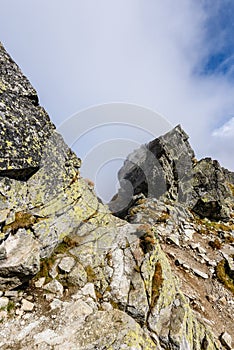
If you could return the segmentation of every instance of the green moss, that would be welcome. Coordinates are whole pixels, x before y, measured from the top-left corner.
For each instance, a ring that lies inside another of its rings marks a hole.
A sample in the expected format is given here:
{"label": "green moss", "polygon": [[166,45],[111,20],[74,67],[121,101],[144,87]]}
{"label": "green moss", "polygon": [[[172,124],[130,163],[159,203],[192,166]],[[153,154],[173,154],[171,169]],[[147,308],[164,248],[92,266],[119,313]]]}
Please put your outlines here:
{"label": "green moss", "polygon": [[7,308],[6,308],[8,313],[12,313],[15,309],[15,303],[14,302],[10,300],[7,306]]}
{"label": "green moss", "polygon": [[97,278],[95,273],[93,269],[89,264],[85,269],[87,276],[87,278],[88,282],[92,282],[93,283]]}
{"label": "green moss", "polygon": [[46,283],[50,282],[53,279],[49,276],[49,272],[52,268],[55,262],[55,258],[56,257],[52,256],[51,257],[43,259],[40,262],[40,269],[36,276],[32,279],[34,280],[32,281],[37,280],[42,277],[45,277],[46,279]]}
{"label": "green moss", "polygon": [[[228,289],[234,294],[234,276],[232,275],[227,262],[226,259],[224,259],[220,261],[216,267],[216,273],[218,278],[225,286]],[[231,258],[234,259],[234,255],[232,255]]]}

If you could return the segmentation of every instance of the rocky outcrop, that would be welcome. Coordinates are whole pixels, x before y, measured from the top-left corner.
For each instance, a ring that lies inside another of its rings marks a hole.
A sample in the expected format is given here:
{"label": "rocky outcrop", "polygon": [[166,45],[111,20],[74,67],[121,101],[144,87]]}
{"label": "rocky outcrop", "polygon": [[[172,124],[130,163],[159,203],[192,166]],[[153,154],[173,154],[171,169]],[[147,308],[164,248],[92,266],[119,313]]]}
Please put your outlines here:
{"label": "rocky outcrop", "polygon": [[1,117],[0,130],[1,139],[0,144],[0,150],[1,154],[0,163],[0,176],[6,176],[10,178],[21,180],[26,180],[39,169],[41,160],[47,140],[53,131],[54,127],[50,121],[47,114],[42,107],[38,106],[38,98],[36,93],[28,81],[23,75],[1,45],[0,50],[0,74],[1,78],[0,83],[1,100],[0,107],[0,113]]}
{"label": "rocky outcrop", "polygon": [[207,158],[197,161],[193,151],[188,141],[188,136],[179,125],[166,134],[154,140],[130,154],[118,174],[120,186],[118,193],[109,204],[110,210],[123,218],[133,204],[135,196],[143,195],[145,197],[177,202],[184,204],[202,217],[206,217],[215,220],[227,220],[230,215],[231,204],[233,195],[230,184],[233,174],[222,168],[217,161]]}
{"label": "rocky outcrop", "polygon": [[[39,105],[35,91],[1,46],[1,63],[2,81],[0,85],[0,103],[9,102],[8,108],[3,107],[0,117],[0,124],[4,130],[0,142],[8,156],[4,158],[0,175],[0,223],[1,227],[0,246],[0,349],[77,349],[81,350],[96,349],[218,349],[231,344],[232,331],[225,329],[231,322],[225,313],[232,310],[229,304],[231,289],[220,280],[225,272],[224,264],[219,267],[218,260],[231,261],[231,252],[226,248],[217,253],[217,273],[221,277],[215,281],[225,297],[227,307],[224,311],[223,322],[214,331],[211,316],[217,317],[201,304],[199,297],[195,297],[183,286],[189,282],[197,294],[204,281],[211,282],[213,275],[208,267],[215,268],[210,257],[205,267],[197,261],[205,249],[201,244],[192,248],[193,263],[188,266],[188,255],[184,256],[181,252],[189,250],[196,232],[204,236],[204,227],[209,227],[210,221],[204,222],[191,214],[186,205],[199,197],[204,199],[199,191],[191,190],[191,173],[194,163],[194,155],[183,130],[179,126],[166,136],[151,142],[150,152],[140,151],[139,166],[127,161],[125,170],[120,172],[127,180],[131,180],[134,190],[125,209],[124,220],[113,216],[107,207],[98,200],[91,186],[79,175],[80,161],[66,145],[54,128],[45,112]],[[212,245],[217,246],[216,238],[231,247],[232,223],[229,216],[226,235],[219,239],[220,226],[213,227]],[[208,242],[210,252],[216,249]],[[157,155],[158,162],[152,156],[154,151]],[[147,183],[152,177],[153,187]],[[23,146],[19,152],[18,143]],[[213,283],[206,286],[213,289]]]}

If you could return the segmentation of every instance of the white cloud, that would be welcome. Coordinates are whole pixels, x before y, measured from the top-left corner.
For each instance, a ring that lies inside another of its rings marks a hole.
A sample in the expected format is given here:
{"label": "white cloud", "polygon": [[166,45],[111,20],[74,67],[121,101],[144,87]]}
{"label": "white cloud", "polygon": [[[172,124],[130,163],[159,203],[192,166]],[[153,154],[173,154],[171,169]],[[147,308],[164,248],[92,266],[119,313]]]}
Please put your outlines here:
{"label": "white cloud", "polygon": [[231,118],[231,119],[226,122],[220,127],[214,130],[212,134],[213,136],[218,137],[227,138],[234,137],[234,117]]}

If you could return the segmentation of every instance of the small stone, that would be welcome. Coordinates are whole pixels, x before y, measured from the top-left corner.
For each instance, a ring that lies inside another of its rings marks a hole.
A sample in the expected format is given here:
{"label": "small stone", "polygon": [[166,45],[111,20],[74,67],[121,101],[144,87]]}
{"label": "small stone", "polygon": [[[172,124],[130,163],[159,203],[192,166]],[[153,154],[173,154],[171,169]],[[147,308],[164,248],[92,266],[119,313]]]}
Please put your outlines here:
{"label": "small stone", "polygon": [[5,310],[1,310],[0,313],[0,321],[6,319],[8,316],[8,312]]}
{"label": "small stone", "polygon": [[17,298],[18,296],[18,291],[9,290],[11,291],[7,291],[3,294],[7,297],[12,298]]}
{"label": "small stone", "polygon": [[194,229],[185,229],[184,232],[185,237],[186,235],[187,240],[192,240],[193,238],[193,234],[195,233]]}
{"label": "small stone", "polygon": [[220,298],[219,301],[224,305],[228,304],[227,303],[227,301],[225,297],[224,296]]}
{"label": "small stone", "polygon": [[54,294],[50,293],[47,293],[43,295],[44,299],[48,301],[50,301],[54,300]]}
{"label": "small stone", "polygon": [[28,297],[27,295],[25,299],[29,301],[32,301],[33,300],[33,296],[32,295],[28,295]]}
{"label": "small stone", "polygon": [[58,309],[56,308],[60,308],[62,307],[64,303],[60,300],[58,299],[54,299],[50,304],[50,305],[51,310]]}
{"label": "small stone", "polygon": [[200,254],[200,255],[207,264],[209,264],[209,258],[205,255],[207,254]]}
{"label": "small stone", "polygon": [[55,279],[43,286],[43,289],[48,290],[48,291],[57,295],[62,296],[63,294],[63,287],[61,283]]}
{"label": "small stone", "polygon": [[231,274],[234,274],[234,258],[230,257],[228,257],[227,261],[229,269]]}
{"label": "small stone", "polygon": [[58,261],[56,261],[54,265],[52,267],[49,272],[49,276],[53,279],[54,279],[58,276],[58,272],[57,268],[58,264]]}
{"label": "small stone", "polygon": [[210,268],[209,270],[211,275],[213,275],[215,273],[215,269],[214,268]]}
{"label": "small stone", "polygon": [[196,250],[199,246],[200,248],[200,244],[198,243],[191,243],[190,246],[193,250]]}
{"label": "small stone", "polygon": [[0,292],[0,297],[4,296],[3,295],[3,292],[1,290]]}
{"label": "small stone", "polygon": [[72,298],[76,300],[82,298],[84,296],[90,296],[92,299],[96,300],[96,297],[94,285],[93,283],[87,283],[84,287],[80,289],[77,293],[72,296]]}
{"label": "small stone", "polygon": [[182,260],[178,258],[178,259],[175,260],[175,264],[176,266],[180,266],[183,265],[183,261]]}
{"label": "small stone", "polygon": [[3,260],[7,258],[7,253],[5,248],[2,244],[0,247],[0,260]]}
{"label": "small stone", "polygon": [[199,246],[197,249],[200,254],[205,254],[206,253],[206,249],[202,248],[204,247]]}
{"label": "small stone", "polygon": [[187,264],[183,263],[182,266],[184,269],[185,270],[189,271],[190,270],[190,266]]}
{"label": "small stone", "polygon": [[77,286],[81,288],[87,283],[87,274],[83,266],[79,263],[78,262],[72,270],[67,277],[67,280],[69,284]]}
{"label": "small stone", "polygon": [[34,304],[31,302],[25,299],[22,299],[22,303],[21,310],[27,312],[29,312],[33,310],[34,308]]}
{"label": "small stone", "polygon": [[0,300],[0,310],[2,308],[6,308],[9,302],[9,299],[6,297],[1,297]]}
{"label": "small stone", "polygon": [[58,266],[62,272],[69,273],[71,271],[75,264],[75,259],[71,257],[66,257],[62,258],[62,259],[58,265]]}
{"label": "small stone", "polygon": [[43,284],[44,285],[46,278],[44,277],[42,277],[38,279],[35,283],[35,287],[38,288],[42,288]]}
{"label": "small stone", "polygon": [[230,335],[226,332],[223,332],[220,337],[220,342],[221,340],[222,345],[226,347],[226,349],[231,350],[232,348],[232,339]]}
{"label": "small stone", "polygon": [[26,313],[21,317],[25,318],[23,319],[26,320],[30,319],[31,315],[30,313]]}
{"label": "small stone", "polygon": [[175,299],[174,301],[174,305],[177,307],[181,306],[179,305],[181,304],[179,299]]}
{"label": "small stone", "polygon": [[1,210],[0,213],[0,221],[1,223],[5,221],[6,221],[6,219],[10,211],[9,209],[3,209],[5,210]]}
{"label": "small stone", "polygon": [[180,246],[180,244],[178,236],[174,234],[172,234],[168,237],[167,238],[167,242],[170,243],[177,245],[175,246]]}
{"label": "small stone", "polygon": [[113,308],[111,304],[107,302],[103,302],[101,305],[103,310],[107,311],[111,311]]}
{"label": "small stone", "polygon": [[20,309],[17,309],[15,312],[16,315],[20,317],[23,315],[24,311]]}
{"label": "small stone", "polygon": [[193,271],[196,275],[205,279],[208,279],[209,277],[207,274],[197,269],[192,269]]}
{"label": "small stone", "polygon": [[216,298],[212,295],[207,295],[207,300],[211,303],[215,303],[216,302]]}

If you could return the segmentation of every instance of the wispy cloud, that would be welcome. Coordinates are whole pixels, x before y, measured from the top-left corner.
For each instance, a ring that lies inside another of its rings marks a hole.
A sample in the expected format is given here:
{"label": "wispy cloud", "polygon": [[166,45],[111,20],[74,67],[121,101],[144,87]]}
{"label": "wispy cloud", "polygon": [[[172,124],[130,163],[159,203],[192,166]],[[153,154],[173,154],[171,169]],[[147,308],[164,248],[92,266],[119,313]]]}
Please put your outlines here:
{"label": "wispy cloud", "polygon": [[234,137],[234,117],[233,117],[225,123],[220,127],[214,130],[212,134],[213,136],[227,138]]}

